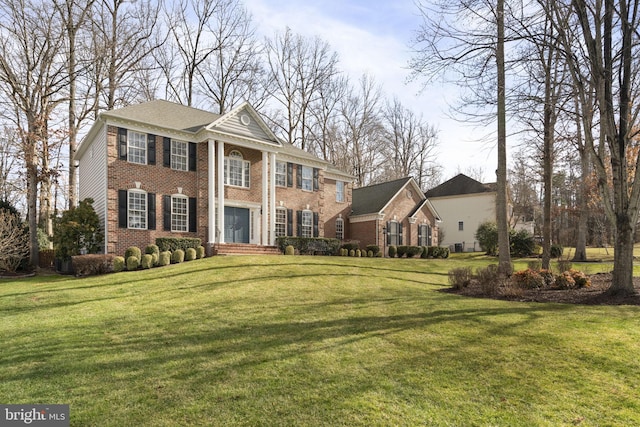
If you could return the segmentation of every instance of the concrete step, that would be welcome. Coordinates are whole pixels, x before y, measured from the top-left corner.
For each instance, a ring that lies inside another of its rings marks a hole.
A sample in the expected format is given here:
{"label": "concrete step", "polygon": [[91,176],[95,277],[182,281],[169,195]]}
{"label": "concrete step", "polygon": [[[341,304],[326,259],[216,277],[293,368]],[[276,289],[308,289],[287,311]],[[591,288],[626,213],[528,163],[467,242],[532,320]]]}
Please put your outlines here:
{"label": "concrete step", "polygon": [[214,246],[217,251],[217,255],[277,255],[281,254],[280,250],[275,246],[264,246],[252,244],[244,244],[226,243]]}

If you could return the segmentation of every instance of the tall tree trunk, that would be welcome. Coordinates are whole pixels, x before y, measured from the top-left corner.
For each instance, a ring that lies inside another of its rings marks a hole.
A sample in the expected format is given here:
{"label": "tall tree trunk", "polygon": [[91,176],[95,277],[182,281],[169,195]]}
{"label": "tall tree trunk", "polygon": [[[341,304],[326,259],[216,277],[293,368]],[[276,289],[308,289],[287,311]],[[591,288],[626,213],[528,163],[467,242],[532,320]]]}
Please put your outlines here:
{"label": "tall tree trunk", "polygon": [[507,169],[506,146],[506,97],[505,90],[506,88],[504,46],[505,42],[504,23],[504,0],[497,0],[497,39],[496,54],[497,76],[497,124],[498,130],[497,139],[498,157],[497,172],[496,220],[498,229],[499,263],[499,270],[504,275],[510,275],[512,270],[510,252],[507,207]]}
{"label": "tall tree trunk", "polygon": [[588,227],[589,210],[588,209],[588,182],[591,171],[590,166],[591,159],[589,150],[586,150],[582,141],[582,134],[580,130],[580,122],[578,118],[577,123],[578,127],[577,136],[581,162],[581,178],[580,187],[578,193],[578,218],[576,242],[576,248],[573,260],[575,262],[583,262],[587,261],[586,246]]}

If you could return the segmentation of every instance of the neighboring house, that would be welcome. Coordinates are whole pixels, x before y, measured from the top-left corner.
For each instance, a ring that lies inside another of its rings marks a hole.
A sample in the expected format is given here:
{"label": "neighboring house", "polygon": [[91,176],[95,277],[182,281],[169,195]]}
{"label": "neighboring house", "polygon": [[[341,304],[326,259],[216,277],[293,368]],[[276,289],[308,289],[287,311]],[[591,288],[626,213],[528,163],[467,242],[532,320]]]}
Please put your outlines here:
{"label": "neighboring house", "polygon": [[374,244],[386,249],[390,245],[438,246],[438,228],[439,216],[436,210],[419,187],[413,178],[408,177],[392,181],[360,188],[353,190],[353,205],[349,220],[351,237],[360,241],[362,248],[370,244]]}
{"label": "neighboring house", "polygon": [[325,161],[278,139],[248,102],[222,115],[161,100],[157,100],[102,113],[92,127],[80,146],[75,157],[79,164],[79,199],[91,197],[105,230],[105,252],[122,255],[129,246],[143,247],[161,237],[199,237],[208,248],[233,243],[273,246],[277,236],[291,235],[345,238],[346,222],[351,209],[352,177]]}
{"label": "neighboring house", "polygon": [[496,221],[496,183],[484,184],[463,174],[459,174],[451,179],[424,193],[442,216],[443,221],[440,226],[442,238],[441,245],[448,246],[454,251],[480,251],[481,249],[475,238],[476,230],[481,223],[488,221]]}

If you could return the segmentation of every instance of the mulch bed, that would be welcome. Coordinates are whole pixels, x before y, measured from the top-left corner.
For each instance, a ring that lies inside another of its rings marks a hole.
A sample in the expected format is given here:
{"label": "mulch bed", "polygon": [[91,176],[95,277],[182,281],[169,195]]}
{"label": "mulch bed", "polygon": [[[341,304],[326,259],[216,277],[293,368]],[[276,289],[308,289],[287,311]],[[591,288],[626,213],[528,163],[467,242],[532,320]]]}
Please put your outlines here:
{"label": "mulch bed", "polygon": [[526,302],[546,302],[591,305],[640,305],[640,278],[634,278],[634,286],[636,291],[636,295],[623,297],[610,295],[606,292],[609,288],[611,284],[611,273],[600,273],[590,276],[591,286],[578,289],[518,289],[516,293],[512,290],[501,290],[495,295],[486,295],[478,284],[473,281],[468,287],[461,289],[455,289],[451,288],[443,289],[443,292],[451,293],[475,297],[488,298]]}

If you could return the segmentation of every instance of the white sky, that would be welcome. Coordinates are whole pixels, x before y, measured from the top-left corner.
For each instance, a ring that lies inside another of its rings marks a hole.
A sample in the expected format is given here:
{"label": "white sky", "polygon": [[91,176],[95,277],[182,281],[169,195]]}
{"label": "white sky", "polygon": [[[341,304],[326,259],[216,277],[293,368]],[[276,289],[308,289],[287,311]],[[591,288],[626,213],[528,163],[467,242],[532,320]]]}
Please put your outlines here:
{"label": "white sky", "polygon": [[480,139],[486,134],[486,130],[479,130],[448,117],[448,105],[457,100],[456,87],[439,84],[430,85],[421,93],[421,85],[417,83],[406,84],[409,75],[408,64],[411,54],[409,45],[414,33],[419,27],[421,20],[413,0],[244,0],[245,5],[251,13],[261,35],[271,37],[276,31],[281,32],[288,26],[295,32],[307,36],[318,36],[329,43],[331,48],[339,54],[339,66],[356,81],[364,72],[373,76],[390,100],[396,95],[406,107],[410,108],[439,130],[438,163],[444,167],[443,180],[449,179],[459,171],[465,172],[469,167],[484,169],[483,182],[495,181],[496,151]]}

